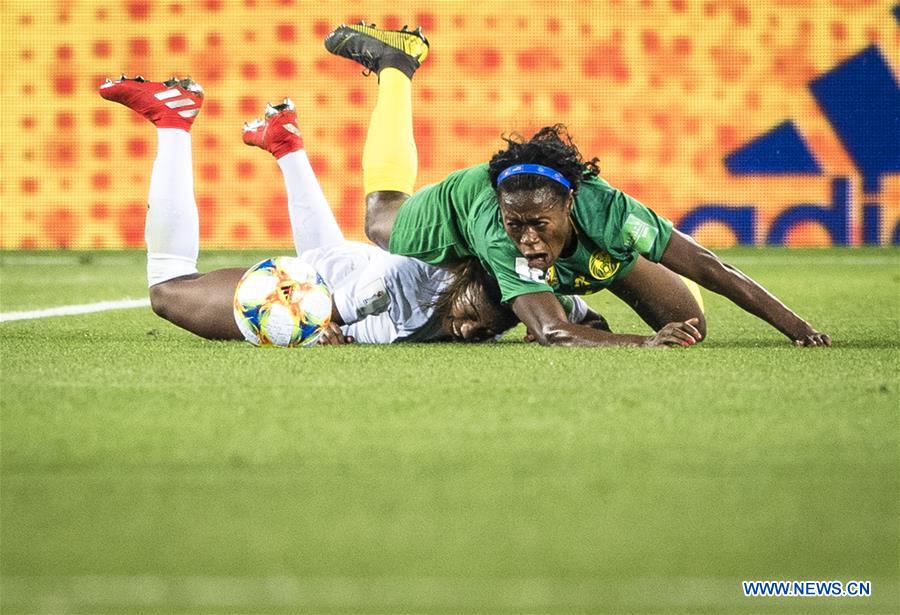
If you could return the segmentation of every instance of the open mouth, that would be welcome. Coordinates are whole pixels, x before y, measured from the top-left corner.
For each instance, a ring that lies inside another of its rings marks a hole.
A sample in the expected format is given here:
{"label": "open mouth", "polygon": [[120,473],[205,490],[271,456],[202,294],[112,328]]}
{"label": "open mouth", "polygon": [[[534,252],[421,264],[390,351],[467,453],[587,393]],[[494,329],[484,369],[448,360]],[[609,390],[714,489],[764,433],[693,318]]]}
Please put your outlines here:
{"label": "open mouth", "polygon": [[535,252],[535,253],[524,254],[529,267],[541,269],[546,269],[549,265],[549,254],[542,252]]}

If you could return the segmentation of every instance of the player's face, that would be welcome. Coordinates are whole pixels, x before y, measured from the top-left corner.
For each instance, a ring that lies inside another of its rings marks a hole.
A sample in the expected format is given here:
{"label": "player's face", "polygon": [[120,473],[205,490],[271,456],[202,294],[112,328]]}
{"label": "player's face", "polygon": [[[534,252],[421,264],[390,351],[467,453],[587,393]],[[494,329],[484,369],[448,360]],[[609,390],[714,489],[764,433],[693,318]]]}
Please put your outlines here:
{"label": "player's face", "polygon": [[508,313],[488,299],[481,284],[471,284],[466,287],[465,291],[456,297],[444,322],[444,330],[453,339],[458,341],[475,342],[485,341],[493,338],[515,324],[514,318]]}
{"label": "player's face", "polygon": [[549,189],[541,188],[533,191],[520,191],[512,193],[501,192],[498,196],[504,227],[507,234],[527,261],[529,267],[547,271],[555,262],[574,238],[574,230],[570,221],[570,215],[573,199],[571,193],[564,199]]}

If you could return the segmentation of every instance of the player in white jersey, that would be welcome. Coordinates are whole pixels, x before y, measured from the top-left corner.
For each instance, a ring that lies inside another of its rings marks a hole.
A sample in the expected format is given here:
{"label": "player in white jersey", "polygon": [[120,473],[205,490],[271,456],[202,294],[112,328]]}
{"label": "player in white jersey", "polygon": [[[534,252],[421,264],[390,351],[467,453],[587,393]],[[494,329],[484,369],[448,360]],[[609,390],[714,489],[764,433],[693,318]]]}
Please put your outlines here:
{"label": "player in white jersey", "polygon": [[[333,294],[332,326],[323,335],[319,343],[388,343],[400,341],[479,341],[491,339],[517,323],[511,312],[499,304],[499,292],[479,264],[465,263],[453,271],[430,266],[413,259],[390,254],[374,246],[345,240],[316,179],[302,144],[293,104],[287,98],[282,105],[267,107],[265,117],[244,125],[244,141],[274,154],[285,181],[294,242],[299,257],[313,266],[322,275]],[[199,223],[193,188],[190,129],[203,103],[203,88],[189,79],[157,83],[123,77],[100,85],[101,96],[133,109],[157,125],[158,149],[151,176],[145,237],[148,248],[148,279],[152,308],[160,316],[193,333],[211,339],[244,339],[232,316],[234,288],[245,270],[238,268],[199,273],[196,265],[199,252]],[[569,310],[574,322],[606,323],[578,299]]]}

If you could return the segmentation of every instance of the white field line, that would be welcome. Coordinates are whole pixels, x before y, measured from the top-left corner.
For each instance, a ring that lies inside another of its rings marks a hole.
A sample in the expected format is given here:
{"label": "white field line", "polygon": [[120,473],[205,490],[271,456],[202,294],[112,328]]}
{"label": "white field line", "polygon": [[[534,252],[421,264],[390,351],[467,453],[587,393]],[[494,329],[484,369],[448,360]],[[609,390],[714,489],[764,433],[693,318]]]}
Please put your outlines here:
{"label": "white field line", "polygon": [[[117,255],[97,255],[86,262],[80,257],[73,255],[30,255],[6,254],[0,256],[0,267],[37,266],[69,266],[74,265],[97,266],[114,266],[145,265],[144,255],[137,256]],[[208,269],[219,267],[249,267],[265,256],[252,257],[244,262],[236,262],[236,257],[225,254],[205,257],[201,255],[199,262]],[[269,252],[269,256],[287,255],[296,255],[293,250],[285,248],[280,250],[273,250]],[[263,255],[268,253],[260,251],[259,254]]]}
{"label": "white field line", "polygon": [[88,304],[68,305],[38,310],[6,312],[0,314],[0,323],[12,321],[84,314],[107,311],[150,307],[150,302],[148,298],[142,299],[127,299],[111,301],[105,301]]}

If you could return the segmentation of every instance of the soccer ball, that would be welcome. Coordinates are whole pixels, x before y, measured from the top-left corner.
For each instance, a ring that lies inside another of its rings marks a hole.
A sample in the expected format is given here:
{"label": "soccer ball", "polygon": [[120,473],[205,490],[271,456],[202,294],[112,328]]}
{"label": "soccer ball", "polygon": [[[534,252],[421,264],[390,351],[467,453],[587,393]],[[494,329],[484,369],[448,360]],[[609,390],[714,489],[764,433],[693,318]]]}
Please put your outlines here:
{"label": "soccer ball", "polygon": [[248,342],[258,346],[269,346],[292,347],[313,345],[330,322],[332,309],[331,293],[322,278],[313,267],[295,257],[282,256],[265,260],[251,267],[243,276],[236,287],[233,304],[235,321]]}

